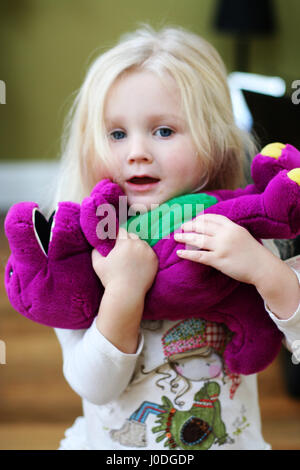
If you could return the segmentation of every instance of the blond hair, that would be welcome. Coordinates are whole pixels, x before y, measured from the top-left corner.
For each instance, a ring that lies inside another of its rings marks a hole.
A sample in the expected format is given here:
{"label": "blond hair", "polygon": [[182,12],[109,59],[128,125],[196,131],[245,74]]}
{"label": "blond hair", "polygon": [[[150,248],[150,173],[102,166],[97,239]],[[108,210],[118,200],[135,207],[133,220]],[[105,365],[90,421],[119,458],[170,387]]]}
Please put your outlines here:
{"label": "blond hair", "polygon": [[144,27],[122,37],[117,45],[100,55],[91,66],[71,108],[64,133],[60,175],[54,203],[64,200],[79,202],[87,196],[97,181],[106,177],[110,159],[104,119],[104,109],[106,97],[115,80],[125,72],[138,69],[146,69],[161,75],[168,73],[174,78],[179,88],[186,117],[192,137],[203,163],[205,176],[199,174],[199,184],[208,189],[235,188],[243,183],[243,167],[245,153],[254,154],[255,146],[249,135],[238,128],[234,121],[230,94],[227,83],[227,76],[224,64],[214,47],[197,35],[177,27],[170,27],[157,31],[148,26]]}

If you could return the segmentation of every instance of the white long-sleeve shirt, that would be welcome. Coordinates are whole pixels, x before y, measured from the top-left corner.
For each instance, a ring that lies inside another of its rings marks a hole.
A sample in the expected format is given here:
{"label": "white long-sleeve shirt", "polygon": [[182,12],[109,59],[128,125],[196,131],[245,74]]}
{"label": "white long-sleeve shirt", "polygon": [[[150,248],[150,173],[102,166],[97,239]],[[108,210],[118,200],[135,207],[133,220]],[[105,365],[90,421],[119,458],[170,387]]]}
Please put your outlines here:
{"label": "white long-sleeve shirt", "polygon": [[[180,450],[215,449],[270,449],[262,437],[256,374],[246,376],[229,373],[224,365],[221,348],[218,349],[218,341],[226,331],[221,326],[198,319],[180,321],[152,321],[142,322],[139,346],[135,354],[126,354],[120,351],[98,331],[95,320],[88,330],[55,330],[63,351],[63,371],[68,384],[83,398],[83,416],[78,418],[62,440],[60,449],[95,449],[118,450],[140,449],[163,450],[167,448]],[[292,348],[294,341],[300,340],[300,306],[288,320],[280,320],[266,308],[269,315],[283,333],[288,347]],[[216,348],[203,347],[203,341],[214,334]],[[191,338],[198,336],[197,345]]]}

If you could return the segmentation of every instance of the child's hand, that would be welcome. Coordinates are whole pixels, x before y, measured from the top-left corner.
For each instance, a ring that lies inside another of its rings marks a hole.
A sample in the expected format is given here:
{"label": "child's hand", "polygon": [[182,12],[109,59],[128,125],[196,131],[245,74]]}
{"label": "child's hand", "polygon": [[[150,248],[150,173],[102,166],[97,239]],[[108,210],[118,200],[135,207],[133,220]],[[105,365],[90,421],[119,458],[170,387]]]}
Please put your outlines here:
{"label": "child's hand", "polygon": [[133,290],[139,295],[144,296],[151,286],[154,280],[158,267],[158,260],[156,254],[149,245],[135,234],[129,233],[124,229],[120,227],[115,246],[111,251],[108,256],[103,257],[95,248],[92,253],[92,259],[93,267],[105,288],[111,287],[112,285],[122,287],[127,287],[131,293]]}
{"label": "child's hand", "polygon": [[236,280],[254,285],[270,309],[278,318],[285,319],[289,318],[298,307],[300,300],[300,291],[299,284],[296,274],[280,259],[273,254],[253,237],[247,230],[231,221],[225,216],[214,214],[199,215],[196,219],[182,225],[183,230],[190,233],[181,233],[175,234],[175,240],[181,243],[185,243],[196,248],[196,250],[188,249],[179,251],[178,256],[213,267]]}
{"label": "child's hand", "polygon": [[188,233],[175,233],[175,240],[178,242],[188,244],[190,248],[177,252],[179,257],[187,259],[210,266],[239,281],[254,284],[259,273],[257,271],[262,263],[258,263],[258,256],[263,262],[262,258],[269,256],[267,250],[256,240],[252,236],[247,230],[233,222],[225,216],[214,214],[205,214],[197,217],[193,220],[182,225],[181,229]]}
{"label": "child's hand", "polygon": [[153,283],[158,267],[158,258],[150,246],[136,235],[129,233],[120,227],[115,246],[105,258],[97,250],[93,250],[92,255],[93,267],[105,288],[96,322],[98,330],[113,344],[120,350],[126,353],[135,353],[138,343],[140,322],[143,314],[145,295]]}

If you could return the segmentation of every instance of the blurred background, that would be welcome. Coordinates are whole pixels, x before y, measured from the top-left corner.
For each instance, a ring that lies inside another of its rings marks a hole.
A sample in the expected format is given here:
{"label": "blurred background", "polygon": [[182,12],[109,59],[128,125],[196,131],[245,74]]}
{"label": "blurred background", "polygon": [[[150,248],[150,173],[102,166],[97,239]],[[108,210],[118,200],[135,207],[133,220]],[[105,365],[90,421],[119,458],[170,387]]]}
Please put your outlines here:
{"label": "blurred background", "polygon": [[[8,302],[3,284],[4,269],[9,253],[8,245],[3,232],[3,221],[8,208],[14,203],[23,200],[33,200],[41,204],[47,204],[51,183],[55,178],[60,151],[60,142],[65,116],[92,60],[103,51],[113,45],[123,33],[135,29],[142,23],[148,23],[156,28],[168,25],[179,25],[203,36],[217,48],[226,65],[238,123],[259,136],[262,145],[273,140],[291,143],[300,148],[300,33],[299,28],[300,0],[257,1],[253,0],[150,0],[15,0],[1,0],[0,31],[0,216],[1,220],[0,241],[1,280],[0,293],[0,449],[56,449],[65,430],[81,412],[81,401],[63,379],[60,347],[52,330],[29,321],[14,311]],[[300,365],[293,364],[289,355],[282,351],[277,360],[265,371],[259,374],[264,438],[276,449],[300,449]],[[283,259],[299,254],[299,239],[289,243],[281,242],[280,246]]]}

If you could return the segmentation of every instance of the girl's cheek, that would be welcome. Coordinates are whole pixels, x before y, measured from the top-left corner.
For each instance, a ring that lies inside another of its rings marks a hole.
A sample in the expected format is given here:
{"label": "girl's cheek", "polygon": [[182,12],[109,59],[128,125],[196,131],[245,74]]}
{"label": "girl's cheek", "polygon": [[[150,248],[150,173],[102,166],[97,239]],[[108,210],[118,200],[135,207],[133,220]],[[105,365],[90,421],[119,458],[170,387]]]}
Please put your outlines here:
{"label": "girl's cheek", "polygon": [[221,372],[221,366],[217,364],[216,364],[209,366],[209,374],[211,378],[217,377]]}

